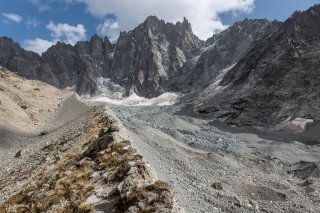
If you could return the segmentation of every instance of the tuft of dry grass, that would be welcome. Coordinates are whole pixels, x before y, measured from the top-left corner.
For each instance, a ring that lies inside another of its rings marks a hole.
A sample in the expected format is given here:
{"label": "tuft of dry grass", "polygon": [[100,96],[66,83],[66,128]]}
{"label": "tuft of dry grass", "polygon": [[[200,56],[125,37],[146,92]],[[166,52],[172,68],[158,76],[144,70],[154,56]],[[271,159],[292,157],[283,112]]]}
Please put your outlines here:
{"label": "tuft of dry grass", "polygon": [[[137,206],[140,212],[155,212],[161,209],[172,208],[173,193],[168,184],[158,181],[149,186],[139,187],[140,179],[148,180],[148,170],[142,160],[142,156],[138,154],[136,150],[132,148],[130,141],[125,141],[118,143],[114,142],[113,138],[104,146],[100,147],[92,153],[93,157],[82,154],[84,150],[95,146],[94,141],[101,142],[96,138],[102,128],[112,126],[112,118],[98,114],[102,111],[97,108],[97,114],[90,124],[84,130],[84,134],[81,135],[82,142],[68,151],[49,169],[45,169],[36,176],[26,182],[24,190],[13,196],[5,203],[0,205],[0,213],[5,212],[19,212],[26,213],[54,211],[59,213],[70,212],[89,213],[94,211],[93,207],[85,203],[86,199],[92,194],[96,180],[92,179],[92,174],[96,171],[107,175],[105,181],[113,186],[115,186],[128,177],[138,179],[131,179],[127,194],[129,195],[124,198],[119,198],[120,194],[113,195],[120,202],[116,206],[118,212],[124,212],[131,206]],[[60,143],[51,145],[44,149],[47,153],[51,153],[72,138],[61,138]],[[128,176],[128,172],[133,165],[138,168],[138,174],[136,171],[133,176]],[[152,194],[152,202],[147,201]],[[153,198],[156,193],[156,199]],[[102,179],[99,183],[103,183]]]}
{"label": "tuft of dry grass", "polygon": [[129,151],[129,150],[123,148],[125,147],[132,144],[128,141],[124,141],[120,143],[113,143],[108,151],[104,153],[100,154],[98,154],[97,160],[99,164],[102,168],[110,167],[114,167],[124,165],[131,161],[135,161],[143,159],[141,155],[132,155]]}
{"label": "tuft of dry grass", "polygon": [[[139,212],[150,213],[155,212],[160,209],[172,209],[173,205],[172,201],[173,199],[173,193],[170,186],[166,183],[161,181],[156,181],[155,183],[148,186],[137,188],[132,191],[128,196],[122,199],[121,198],[117,207],[120,212],[125,212],[129,207],[133,206],[137,206],[140,210]],[[148,202],[148,197],[149,197],[151,193],[157,194],[157,197],[152,202]]]}
{"label": "tuft of dry grass", "polygon": [[[76,164],[77,161],[75,155],[70,155],[65,156],[58,165],[57,167],[59,171],[60,175],[55,175],[51,176],[45,171],[39,174],[35,179],[37,183],[42,182],[47,183],[48,187],[42,187],[41,184],[32,186],[12,197],[4,204],[0,205],[0,209],[9,209],[9,207],[20,205],[27,206],[28,212],[46,212],[51,206],[56,205],[63,201],[67,201],[71,204],[58,211],[61,212],[72,212],[78,209],[79,205],[74,205],[77,201],[84,202],[94,189],[94,186],[90,182],[90,177],[93,171],[93,167],[92,163],[86,161]],[[18,208],[17,212],[26,212],[22,209]],[[83,211],[87,213],[91,211]]]}
{"label": "tuft of dry grass", "polygon": [[93,209],[90,207],[91,206],[85,203],[81,203],[79,207],[79,212],[82,213],[88,213],[93,212]]}

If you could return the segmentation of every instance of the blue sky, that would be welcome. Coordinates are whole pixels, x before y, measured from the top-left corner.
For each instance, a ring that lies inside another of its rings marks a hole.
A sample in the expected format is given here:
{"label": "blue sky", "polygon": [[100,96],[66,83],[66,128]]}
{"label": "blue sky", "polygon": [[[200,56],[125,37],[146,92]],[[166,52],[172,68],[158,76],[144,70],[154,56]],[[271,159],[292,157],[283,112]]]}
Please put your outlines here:
{"label": "blue sky", "polygon": [[10,37],[27,49],[40,53],[46,50],[50,46],[58,41],[61,41],[72,44],[79,40],[87,40],[95,33],[115,39],[120,31],[129,30],[141,23],[148,15],[157,15],[158,17],[170,22],[175,22],[182,19],[184,16],[189,19],[196,34],[203,39],[210,36],[214,32],[220,31],[237,21],[247,18],[266,18],[272,20],[276,19],[282,21],[286,19],[296,10],[305,10],[315,4],[319,4],[320,0],[219,0],[200,0],[196,1],[190,0],[85,0],[0,0],[0,35]]}

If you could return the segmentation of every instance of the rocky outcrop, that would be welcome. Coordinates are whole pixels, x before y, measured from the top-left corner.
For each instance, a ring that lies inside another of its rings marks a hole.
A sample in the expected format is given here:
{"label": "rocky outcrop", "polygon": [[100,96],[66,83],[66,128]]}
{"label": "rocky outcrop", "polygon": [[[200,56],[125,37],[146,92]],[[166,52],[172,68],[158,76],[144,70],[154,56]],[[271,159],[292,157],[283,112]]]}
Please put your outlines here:
{"label": "rocky outcrop", "polygon": [[184,77],[183,81],[181,81],[182,91],[187,92],[196,89],[203,89],[213,80],[218,76],[220,71],[238,62],[247,52],[254,43],[267,36],[275,32],[280,27],[280,22],[274,21],[272,22],[265,19],[257,19],[253,20],[245,19],[244,21],[238,22],[233,25],[224,31],[216,35],[214,35],[206,41],[206,45],[198,59],[194,67],[191,68]]}
{"label": "rocky outcrop", "polygon": [[96,81],[98,77],[106,76],[110,69],[112,45],[108,39],[103,40],[95,34],[90,41],[78,42],[75,46],[69,45],[59,42],[48,49],[41,57],[37,54],[23,49],[16,43],[6,37],[0,37],[0,65],[13,71],[17,74],[28,79],[36,79],[50,84],[59,88],[73,87],[79,94],[94,94],[97,88]]}
{"label": "rocky outcrop", "polygon": [[311,123],[316,124],[320,117],[319,108],[320,78],[319,69],[320,65],[319,56],[320,40],[319,36],[320,30],[320,5],[317,5],[304,12],[295,12],[292,17],[285,21],[277,31],[270,36],[261,40],[241,59],[237,65],[226,74],[220,85],[220,90],[204,101],[202,106],[197,109],[206,114],[223,120],[231,124],[244,125],[253,125],[274,127],[279,124],[278,128],[286,128],[287,124],[291,124],[305,128],[306,124]]}
{"label": "rocky outcrop", "polygon": [[79,42],[74,46],[69,45],[59,42],[47,50],[41,57],[41,65],[39,71],[39,79],[43,81],[51,84],[59,88],[74,87],[79,94],[94,94],[97,88],[96,81],[98,77],[105,77],[110,70],[112,45],[108,39],[103,40],[95,34],[89,42]]}
{"label": "rocky outcrop", "polygon": [[40,64],[40,56],[37,54],[33,52],[29,51],[27,51],[21,48],[18,43],[16,43],[11,39],[7,37],[0,37],[0,65],[8,69],[13,71],[19,75],[23,77],[26,77],[30,79],[37,79],[38,77],[38,72]]}
{"label": "rocky outcrop", "polygon": [[131,89],[138,94],[147,97],[157,96],[173,89],[175,82],[175,77],[180,76],[182,68],[187,60],[200,53],[200,49],[203,44],[193,33],[189,22],[185,19],[181,22],[175,24],[167,23],[154,16],[149,16],[146,21],[130,32],[122,32],[115,47],[114,56],[112,63],[112,69],[111,78],[114,82],[123,86],[128,90]]}

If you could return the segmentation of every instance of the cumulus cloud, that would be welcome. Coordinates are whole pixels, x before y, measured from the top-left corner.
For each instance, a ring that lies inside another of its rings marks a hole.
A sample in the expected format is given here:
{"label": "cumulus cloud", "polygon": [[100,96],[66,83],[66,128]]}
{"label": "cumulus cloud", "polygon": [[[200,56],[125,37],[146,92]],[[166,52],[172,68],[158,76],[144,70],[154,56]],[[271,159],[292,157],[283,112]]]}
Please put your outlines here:
{"label": "cumulus cloud", "polygon": [[20,15],[12,13],[2,13],[2,16],[6,18],[7,22],[8,20],[11,21],[18,23],[22,21],[23,19]]}
{"label": "cumulus cloud", "polygon": [[79,24],[75,26],[74,26],[64,23],[53,24],[55,23],[51,21],[46,26],[46,28],[51,31],[51,35],[55,41],[56,40],[63,41],[63,42],[74,45],[77,41],[86,39],[86,30],[84,26],[85,25]]}
{"label": "cumulus cloud", "polygon": [[35,52],[39,54],[41,54],[47,50],[50,47],[56,43],[57,42],[45,40],[40,38],[37,38],[33,40],[32,39],[28,39],[24,41],[23,47],[28,50]]}
{"label": "cumulus cloud", "polygon": [[117,38],[119,31],[119,26],[118,22],[113,19],[104,19],[103,23],[99,24],[97,27],[97,33],[102,37],[107,36],[109,39],[114,40]]}
{"label": "cumulus cloud", "polygon": [[252,11],[254,7],[254,0],[197,0],[199,1],[191,0],[114,0],[74,0],[76,1],[85,3],[87,6],[87,11],[93,15],[100,18],[110,14],[114,14],[118,17],[117,22],[121,30],[130,30],[145,19],[148,15],[154,15],[169,22],[176,22],[180,20],[184,17],[187,17],[191,23],[194,31],[200,38],[205,39],[211,36],[213,32],[220,31],[226,28],[227,26],[223,24],[218,15],[225,12],[244,13],[248,13]]}
{"label": "cumulus cloud", "polygon": [[39,54],[41,54],[47,50],[50,47],[55,44],[59,41],[61,41],[68,44],[74,45],[78,41],[86,39],[86,31],[85,27],[81,24],[79,24],[75,26],[64,23],[60,23],[56,24],[54,22],[50,21],[46,26],[47,29],[51,32],[50,34],[52,38],[51,40],[47,40],[39,38],[33,39],[35,40],[29,39],[25,40],[23,46],[25,49],[36,52]]}

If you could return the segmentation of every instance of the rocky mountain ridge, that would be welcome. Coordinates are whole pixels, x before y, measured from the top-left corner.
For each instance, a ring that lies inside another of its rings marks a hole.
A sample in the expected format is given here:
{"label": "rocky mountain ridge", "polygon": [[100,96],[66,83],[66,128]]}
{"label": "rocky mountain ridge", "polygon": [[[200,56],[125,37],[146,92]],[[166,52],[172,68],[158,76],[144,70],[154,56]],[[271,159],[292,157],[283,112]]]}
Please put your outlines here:
{"label": "rocky mountain ridge", "polygon": [[282,22],[274,21],[270,21],[266,19],[258,19],[252,20],[246,19],[236,23],[227,29],[216,35],[214,35],[206,41],[205,48],[193,67],[187,73],[183,78],[182,85],[182,91],[189,92],[195,89],[203,89],[213,80],[218,76],[220,71],[237,63],[247,52],[253,44],[263,38],[273,34],[278,29]]}
{"label": "rocky mountain ridge", "polygon": [[[320,26],[320,5],[316,5],[305,12],[296,12],[289,19],[285,21],[275,33],[268,37],[259,41],[224,77],[219,86],[218,92],[213,92],[197,109],[207,116],[212,116],[225,121],[230,124],[256,126],[262,126],[299,131],[303,131],[307,125],[316,128],[319,120],[319,82],[320,78],[319,71]],[[312,134],[315,135],[316,129]]]}
{"label": "rocky mountain ridge", "polygon": [[[207,41],[202,41],[193,34],[191,25],[186,18],[181,22],[174,24],[165,22],[154,16],[150,16],[144,22],[134,29],[128,32],[121,32],[119,38],[114,45],[107,38],[103,39],[95,35],[88,41],[81,41],[73,46],[59,42],[51,47],[40,56],[35,53],[25,50],[8,38],[0,36],[0,65],[10,69],[19,75],[32,79],[38,79],[60,88],[72,87],[81,95],[94,94],[98,91],[99,78],[106,78],[122,88],[122,95],[127,96],[134,93],[148,98],[158,96],[165,92],[181,92],[186,93],[207,84],[219,69],[223,69],[231,63],[236,63],[249,48],[253,42],[259,40],[263,34],[277,27],[278,23],[265,20],[245,20],[236,24],[218,35],[215,35]],[[235,39],[240,34],[242,39]],[[238,48],[234,53],[232,48]],[[228,57],[227,61],[221,60]]]}
{"label": "rocky mountain ridge", "polygon": [[173,199],[174,192],[172,186],[165,182],[158,180],[148,164],[144,160],[142,155],[135,149],[126,129],[121,122],[106,105],[89,105],[78,96],[68,91],[59,90],[40,81],[32,81],[19,77],[0,66],[0,212],[126,212],[180,212]]}

